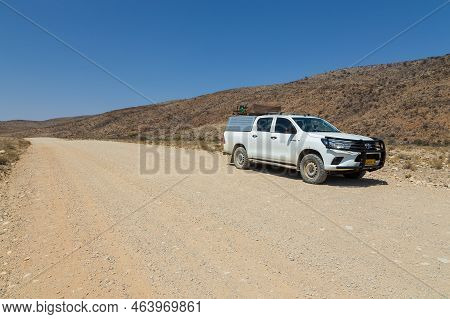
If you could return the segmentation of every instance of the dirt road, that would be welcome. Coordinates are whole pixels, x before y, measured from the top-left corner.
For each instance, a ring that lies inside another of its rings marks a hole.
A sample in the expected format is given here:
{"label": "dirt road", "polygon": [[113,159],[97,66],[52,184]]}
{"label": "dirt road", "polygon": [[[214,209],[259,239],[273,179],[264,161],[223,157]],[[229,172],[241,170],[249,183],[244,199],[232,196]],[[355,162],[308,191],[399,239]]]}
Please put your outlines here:
{"label": "dirt road", "polygon": [[[17,165],[7,184],[1,186],[1,211],[0,292],[2,297],[67,298],[136,298],[177,297],[204,298],[309,298],[336,297],[438,298],[450,296],[450,198],[448,189],[408,185],[398,186],[388,180],[369,178],[362,181],[348,181],[338,177],[331,178],[326,185],[316,186],[305,184],[296,175],[258,168],[242,172],[226,165],[226,158],[201,151],[182,151],[177,155],[175,149],[159,147],[160,170],[152,174],[141,174],[140,146],[135,144],[92,141],[68,141],[53,139],[32,139],[32,146]],[[193,172],[183,172],[175,166],[188,166],[192,155],[195,159]],[[217,170],[206,171],[199,168],[200,163],[217,164]]]}

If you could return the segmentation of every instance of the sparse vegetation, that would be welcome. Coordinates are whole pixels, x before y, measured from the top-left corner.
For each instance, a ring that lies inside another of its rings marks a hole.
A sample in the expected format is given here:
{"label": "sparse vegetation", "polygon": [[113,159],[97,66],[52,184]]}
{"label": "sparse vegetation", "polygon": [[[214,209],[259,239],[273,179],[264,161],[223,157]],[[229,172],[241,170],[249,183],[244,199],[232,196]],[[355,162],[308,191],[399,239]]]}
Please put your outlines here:
{"label": "sparse vegetation", "polygon": [[431,167],[435,169],[440,170],[443,168],[443,164],[442,159],[436,158],[435,158],[430,161],[430,163]]}
{"label": "sparse vegetation", "polygon": [[20,157],[23,152],[30,144],[30,142],[23,139],[18,138],[0,137],[0,179],[3,178],[6,173],[10,168],[12,163],[16,162]]}
{"label": "sparse vegetation", "polygon": [[401,153],[397,153],[399,154],[397,155],[399,159],[404,160],[410,161],[411,160],[411,156],[402,152],[399,152]]}
{"label": "sparse vegetation", "polygon": [[396,145],[394,148],[388,145],[388,156],[385,168],[373,174],[381,176],[387,176],[395,179],[399,181],[406,181],[415,184],[445,187],[450,188],[449,151],[448,147],[405,145]]}
{"label": "sparse vegetation", "polygon": [[416,166],[411,160],[407,160],[403,165],[403,168],[406,169],[414,171],[416,170]]}

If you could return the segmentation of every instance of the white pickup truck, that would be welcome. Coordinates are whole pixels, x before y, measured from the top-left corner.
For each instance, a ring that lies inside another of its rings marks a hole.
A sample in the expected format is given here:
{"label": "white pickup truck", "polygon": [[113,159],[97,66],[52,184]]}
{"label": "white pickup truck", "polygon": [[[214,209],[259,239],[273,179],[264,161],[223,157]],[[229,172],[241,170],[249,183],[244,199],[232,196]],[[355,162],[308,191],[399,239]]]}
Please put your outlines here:
{"label": "white pickup truck", "polygon": [[368,171],[374,171],[383,167],[386,155],[384,141],[377,139],[358,135],[343,133],[331,124],[319,117],[299,115],[269,115],[258,116],[230,116],[224,135],[224,154],[231,155],[231,162],[239,169],[248,169],[250,162],[255,162],[297,169],[305,182],[315,184],[323,183],[329,174],[342,174],[348,178],[361,178]]}

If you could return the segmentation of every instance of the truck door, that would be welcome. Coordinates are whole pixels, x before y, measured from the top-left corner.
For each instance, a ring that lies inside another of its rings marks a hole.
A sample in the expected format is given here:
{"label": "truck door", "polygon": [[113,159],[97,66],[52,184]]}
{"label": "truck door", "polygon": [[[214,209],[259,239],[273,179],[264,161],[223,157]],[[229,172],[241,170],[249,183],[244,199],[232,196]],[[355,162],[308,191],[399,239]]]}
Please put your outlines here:
{"label": "truck door", "polygon": [[249,133],[249,147],[248,154],[250,158],[259,159],[268,159],[271,152],[271,144],[270,133],[273,121],[273,117],[261,117],[257,119],[256,123],[253,128],[252,132]]}
{"label": "truck door", "polygon": [[298,146],[298,142],[296,137],[297,133],[297,130],[291,120],[287,118],[277,117],[273,133],[270,134],[271,148],[271,156],[270,160],[279,162],[292,164],[296,164],[296,151]]}

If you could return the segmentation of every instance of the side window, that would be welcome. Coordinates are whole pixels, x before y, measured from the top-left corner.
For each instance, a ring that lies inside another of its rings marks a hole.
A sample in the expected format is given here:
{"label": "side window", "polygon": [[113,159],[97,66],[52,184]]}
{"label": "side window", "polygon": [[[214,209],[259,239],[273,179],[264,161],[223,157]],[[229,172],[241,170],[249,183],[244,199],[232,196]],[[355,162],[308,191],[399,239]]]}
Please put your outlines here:
{"label": "side window", "polygon": [[275,132],[277,133],[292,134],[296,134],[297,131],[291,121],[285,118],[277,118],[275,128]]}
{"label": "side window", "polygon": [[273,118],[268,117],[270,118],[260,118],[257,123],[257,131],[266,132],[270,132],[271,127],[273,119]]}

